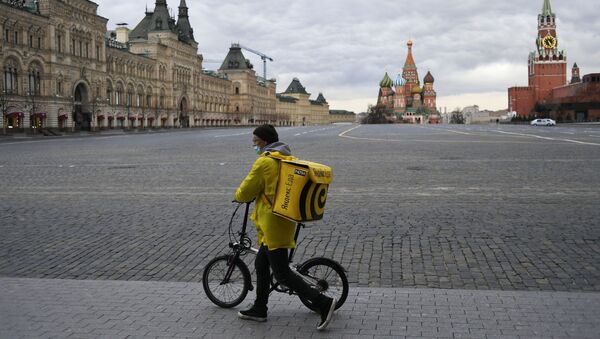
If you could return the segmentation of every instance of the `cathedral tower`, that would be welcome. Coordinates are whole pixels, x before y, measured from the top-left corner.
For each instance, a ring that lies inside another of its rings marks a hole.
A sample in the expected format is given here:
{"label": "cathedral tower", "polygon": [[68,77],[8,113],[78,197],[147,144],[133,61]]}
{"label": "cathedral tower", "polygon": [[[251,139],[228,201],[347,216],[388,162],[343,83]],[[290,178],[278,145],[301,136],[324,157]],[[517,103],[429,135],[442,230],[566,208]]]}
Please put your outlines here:
{"label": "cathedral tower", "polygon": [[385,106],[386,108],[393,107],[393,97],[394,93],[392,89],[393,85],[393,82],[389,76],[387,72],[386,72],[383,78],[380,83],[380,88],[377,106]]}
{"label": "cathedral tower", "polygon": [[402,77],[406,80],[406,84],[410,90],[413,85],[419,83],[417,69],[412,53],[412,49],[413,43],[411,39],[407,43],[408,48],[408,52],[403,69]]}
{"label": "cathedral tower", "polygon": [[434,79],[429,70],[424,79],[423,101],[425,106],[429,112],[436,112],[436,97],[437,95],[433,88]]}
{"label": "cathedral tower", "polygon": [[405,81],[399,73],[398,75],[394,83],[395,83],[395,95],[394,112],[398,114],[404,113],[406,109],[405,85]]}

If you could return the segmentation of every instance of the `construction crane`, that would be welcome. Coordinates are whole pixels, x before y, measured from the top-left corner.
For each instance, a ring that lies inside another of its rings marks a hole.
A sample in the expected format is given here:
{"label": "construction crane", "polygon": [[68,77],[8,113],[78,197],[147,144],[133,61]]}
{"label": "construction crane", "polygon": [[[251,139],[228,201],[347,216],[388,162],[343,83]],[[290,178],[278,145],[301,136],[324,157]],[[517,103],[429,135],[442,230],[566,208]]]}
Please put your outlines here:
{"label": "construction crane", "polygon": [[266,82],[267,80],[267,60],[272,61],[270,62],[274,61],[272,58],[260,52],[247,47],[243,46],[239,44],[233,44],[234,46],[236,45],[241,48],[255,54],[259,56],[263,62],[263,77]]}

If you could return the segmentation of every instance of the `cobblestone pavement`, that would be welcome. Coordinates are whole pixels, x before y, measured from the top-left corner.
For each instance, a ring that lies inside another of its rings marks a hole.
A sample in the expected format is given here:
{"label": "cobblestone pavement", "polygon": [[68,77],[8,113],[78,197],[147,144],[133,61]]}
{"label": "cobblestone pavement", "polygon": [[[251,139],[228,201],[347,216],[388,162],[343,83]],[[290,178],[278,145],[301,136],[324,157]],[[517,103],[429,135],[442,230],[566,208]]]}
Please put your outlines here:
{"label": "cobblestone pavement", "polygon": [[346,303],[335,313],[333,321],[325,332],[316,331],[318,316],[307,309],[293,296],[279,294],[271,296],[269,318],[266,323],[255,323],[237,319],[238,308],[222,309],[212,305],[204,295],[200,283],[96,281],[0,278],[0,338],[34,338],[225,338],[245,337],[258,338],[525,338],[596,338],[600,330],[597,315],[600,311],[600,293],[507,291],[479,291],[399,288],[353,288]]}
{"label": "cobblestone pavement", "polygon": [[[364,126],[334,125],[314,127],[280,128],[281,139],[290,143],[297,156],[333,166],[335,176],[329,195],[325,217],[302,232],[298,261],[321,255],[332,257],[347,268],[351,287],[407,287],[480,290],[600,291],[600,175],[600,128],[533,128],[529,126]],[[228,222],[232,211],[231,195],[254,161],[249,128],[141,134],[105,135],[100,137],[11,140],[0,141],[0,276],[11,277],[188,282],[199,282],[204,265],[213,257],[226,251]]]}

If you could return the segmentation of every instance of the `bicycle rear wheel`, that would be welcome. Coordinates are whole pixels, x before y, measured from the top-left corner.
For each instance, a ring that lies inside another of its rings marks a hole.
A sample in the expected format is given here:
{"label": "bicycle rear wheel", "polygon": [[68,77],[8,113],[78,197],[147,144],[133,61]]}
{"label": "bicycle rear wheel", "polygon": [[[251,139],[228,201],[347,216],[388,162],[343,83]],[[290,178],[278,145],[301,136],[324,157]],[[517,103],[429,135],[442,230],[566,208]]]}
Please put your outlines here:
{"label": "bicycle rear wheel", "polygon": [[[342,266],[332,259],[320,257],[310,259],[299,266],[298,271],[309,284],[323,294],[337,300],[336,309],[339,309],[344,303],[348,295],[349,287],[347,278],[344,270]],[[307,299],[300,298],[303,304],[313,311],[317,311],[316,307]]]}
{"label": "bicycle rear wheel", "polygon": [[[246,297],[251,285],[251,278],[250,273],[245,263],[239,259],[233,260],[230,255],[215,257],[206,266],[203,273],[203,287],[207,296],[212,302],[221,307],[226,308],[234,307],[241,303]],[[228,271],[231,274],[227,280]]]}

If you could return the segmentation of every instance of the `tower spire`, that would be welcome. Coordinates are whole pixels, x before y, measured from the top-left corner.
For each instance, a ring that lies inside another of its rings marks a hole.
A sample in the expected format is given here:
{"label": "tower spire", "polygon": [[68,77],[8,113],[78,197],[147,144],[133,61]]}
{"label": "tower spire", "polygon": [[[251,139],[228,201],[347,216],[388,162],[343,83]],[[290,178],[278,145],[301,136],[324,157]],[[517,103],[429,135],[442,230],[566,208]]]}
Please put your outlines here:
{"label": "tower spire", "polygon": [[412,52],[413,41],[408,39],[407,45],[408,49],[408,53],[406,59],[403,69],[402,77],[409,83],[414,83],[414,84],[418,83],[418,77],[416,64],[415,64]]}
{"label": "tower spire", "polygon": [[177,25],[177,29],[180,40],[186,43],[191,43],[195,41],[193,34],[193,30],[189,21],[188,8],[185,0],[180,1],[179,9]]}
{"label": "tower spire", "polygon": [[551,7],[550,0],[544,0],[543,8],[542,11],[542,15],[553,15]]}
{"label": "tower spire", "polygon": [[412,52],[412,48],[413,44],[412,40],[408,40],[407,44],[408,48],[408,52],[407,57],[405,63],[405,67],[410,66],[415,66],[414,58],[413,57]]}
{"label": "tower spire", "polygon": [[179,12],[178,16],[181,18],[182,17],[188,17],[188,8],[185,0],[181,0],[179,7]]}

